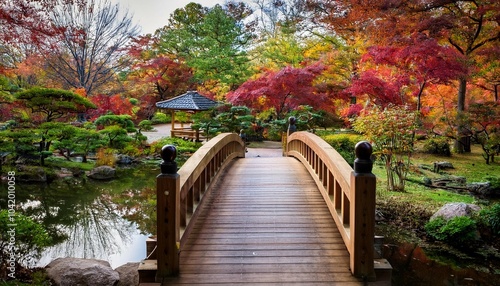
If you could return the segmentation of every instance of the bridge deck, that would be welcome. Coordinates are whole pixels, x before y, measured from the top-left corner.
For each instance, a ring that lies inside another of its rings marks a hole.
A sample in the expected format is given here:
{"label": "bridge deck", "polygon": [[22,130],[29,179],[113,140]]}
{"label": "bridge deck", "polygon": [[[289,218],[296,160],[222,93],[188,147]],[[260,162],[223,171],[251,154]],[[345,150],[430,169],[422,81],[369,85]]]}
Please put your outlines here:
{"label": "bridge deck", "polygon": [[282,157],[279,149],[270,154],[262,149],[251,149],[246,158],[234,160],[215,184],[203,208],[191,234],[180,256],[180,275],[175,278],[167,278],[162,285],[189,284],[228,284],[237,285],[246,283],[255,284],[286,284],[363,285],[349,272],[349,255],[332,218],[314,182],[302,164],[293,158]]}

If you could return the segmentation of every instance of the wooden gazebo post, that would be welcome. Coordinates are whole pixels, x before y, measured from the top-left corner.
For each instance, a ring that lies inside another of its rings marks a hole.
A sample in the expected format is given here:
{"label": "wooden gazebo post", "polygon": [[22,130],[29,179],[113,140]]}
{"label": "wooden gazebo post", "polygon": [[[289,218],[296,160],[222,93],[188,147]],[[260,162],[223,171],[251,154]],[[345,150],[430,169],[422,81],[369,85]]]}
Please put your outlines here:
{"label": "wooden gazebo post", "polygon": [[175,121],[175,111],[173,108],[171,111],[171,137],[174,137]]}

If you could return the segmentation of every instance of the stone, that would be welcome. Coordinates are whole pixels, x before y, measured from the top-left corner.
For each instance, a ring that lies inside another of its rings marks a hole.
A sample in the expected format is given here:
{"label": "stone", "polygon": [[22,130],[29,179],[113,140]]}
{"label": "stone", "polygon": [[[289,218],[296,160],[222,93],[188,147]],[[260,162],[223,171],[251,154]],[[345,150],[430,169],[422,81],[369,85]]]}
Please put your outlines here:
{"label": "stone", "polygon": [[468,190],[474,195],[483,198],[491,198],[500,197],[500,190],[493,188],[490,182],[474,182],[472,183],[467,185]]}
{"label": "stone", "polygon": [[71,258],[58,258],[47,265],[46,269],[48,277],[54,281],[55,285],[62,286],[91,286],[95,285],[106,286],[113,286],[117,284],[119,280],[119,275],[117,271],[113,270],[107,261],[93,259]]}
{"label": "stone", "polygon": [[134,159],[131,157],[127,155],[119,154],[116,158],[116,163],[122,165],[129,165],[133,163],[134,163]]}
{"label": "stone", "polygon": [[453,167],[452,163],[445,161],[441,161],[443,162],[435,162],[433,163],[434,167],[434,172],[436,172],[436,173],[442,170],[449,169],[454,169],[454,165]]}
{"label": "stone", "polygon": [[109,166],[100,166],[95,168],[88,172],[87,171],[87,176],[90,178],[98,180],[107,180],[112,179],[114,178],[116,174],[116,170],[113,168]]}
{"label": "stone", "polygon": [[119,275],[119,281],[117,285],[118,286],[135,286],[139,285],[139,274],[138,270],[140,262],[135,262],[137,263],[127,263],[115,269],[116,273],[117,271]]}
{"label": "stone", "polygon": [[447,203],[431,216],[430,220],[432,220],[438,217],[441,217],[446,220],[449,220],[455,217],[460,216],[470,216],[474,213],[480,211],[481,208],[477,205],[473,204],[461,203]]}

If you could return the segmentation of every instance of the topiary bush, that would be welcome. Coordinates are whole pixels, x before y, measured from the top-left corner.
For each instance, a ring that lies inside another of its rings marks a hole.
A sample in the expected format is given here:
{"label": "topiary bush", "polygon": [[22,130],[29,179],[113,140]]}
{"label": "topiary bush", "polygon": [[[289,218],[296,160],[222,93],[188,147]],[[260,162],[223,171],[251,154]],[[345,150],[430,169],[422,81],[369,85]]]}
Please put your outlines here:
{"label": "topiary bush", "polygon": [[451,156],[451,149],[447,138],[441,137],[435,137],[437,138],[432,138],[425,141],[423,148],[424,153],[446,156]]}
{"label": "topiary bush", "polygon": [[429,237],[430,237],[436,240],[441,241],[459,248],[465,247],[476,241],[477,237],[477,226],[475,220],[469,217],[465,216],[457,216],[447,221],[441,217],[439,217],[429,221],[425,226],[425,229]]}

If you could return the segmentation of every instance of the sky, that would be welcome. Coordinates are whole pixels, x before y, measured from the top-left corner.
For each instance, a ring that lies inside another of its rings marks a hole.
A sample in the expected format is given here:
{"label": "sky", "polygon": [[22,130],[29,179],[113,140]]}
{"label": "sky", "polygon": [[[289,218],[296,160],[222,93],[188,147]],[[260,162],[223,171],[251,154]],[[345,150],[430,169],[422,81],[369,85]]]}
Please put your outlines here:
{"label": "sky", "polygon": [[217,4],[224,4],[226,0],[111,0],[115,3],[119,3],[120,8],[125,8],[129,10],[129,13],[133,15],[133,22],[142,27],[141,34],[154,33],[157,29],[166,25],[171,13],[176,9],[185,7],[188,4],[192,2],[198,3],[206,7],[212,7]]}

